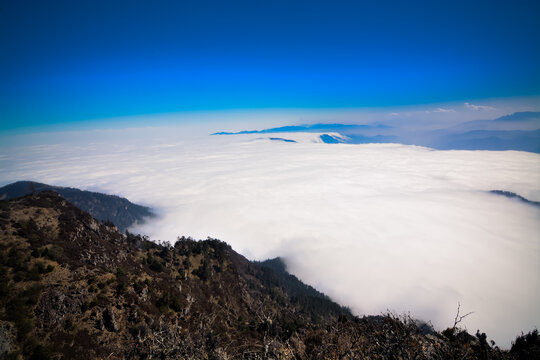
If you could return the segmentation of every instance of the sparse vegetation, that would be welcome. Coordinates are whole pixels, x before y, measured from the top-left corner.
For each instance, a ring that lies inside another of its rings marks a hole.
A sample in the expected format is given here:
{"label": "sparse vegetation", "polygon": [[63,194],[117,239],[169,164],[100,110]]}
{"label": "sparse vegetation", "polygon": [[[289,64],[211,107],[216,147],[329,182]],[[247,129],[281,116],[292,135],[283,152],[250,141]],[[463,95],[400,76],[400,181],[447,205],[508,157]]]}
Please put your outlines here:
{"label": "sparse vegetation", "polygon": [[511,348],[510,353],[516,355],[518,359],[540,359],[540,334],[536,328],[528,333],[517,337],[513,343]]}
{"label": "sparse vegetation", "polygon": [[[479,331],[474,337],[457,326],[464,315],[457,314],[454,327],[440,333],[407,317],[391,314],[359,318],[287,272],[280,258],[253,264],[233,251],[227,244],[215,239],[200,241],[181,236],[173,246],[167,243],[156,244],[144,236],[128,233],[122,235],[112,227],[97,223],[88,215],[68,204],[55,194],[44,193],[40,195],[0,202],[6,233],[0,237],[0,320],[12,325],[11,333],[16,341],[6,358],[56,359],[61,358],[98,359],[146,358],[285,359],[447,359],[526,359],[538,356],[539,338],[536,330],[517,338],[510,351],[504,351],[487,342],[487,336]],[[56,235],[44,226],[39,216],[50,216],[53,209],[58,227]],[[21,221],[16,215],[22,211],[37,215],[33,221]]]}
{"label": "sparse vegetation", "polygon": [[105,226],[117,226],[120,232],[124,232],[126,228],[137,222],[142,222],[145,217],[150,217],[154,216],[150,208],[131,203],[127,199],[116,196],[81,190],[72,188],[60,187],[29,181],[20,181],[0,188],[0,195],[4,195],[6,200],[34,193],[46,191],[54,191],[60,194],[70,202],[79,208],[90,213],[94,217],[105,222]]}

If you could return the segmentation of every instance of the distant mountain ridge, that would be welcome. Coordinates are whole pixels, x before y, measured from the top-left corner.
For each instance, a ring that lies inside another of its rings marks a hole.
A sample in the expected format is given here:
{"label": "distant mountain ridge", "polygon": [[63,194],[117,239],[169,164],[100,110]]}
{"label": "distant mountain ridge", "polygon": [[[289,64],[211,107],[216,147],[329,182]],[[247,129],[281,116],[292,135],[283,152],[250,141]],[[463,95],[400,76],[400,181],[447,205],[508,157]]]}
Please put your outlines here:
{"label": "distant mountain ridge", "polygon": [[56,186],[30,181],[19,181],[0,188],[0,200],[6,200],[31,194],[39,193],[45,191],[54,191],[61,195],[67,200],[82,210],[87,212],[97,219],[103,221],[109,220],[118,228],[120,232],[125,232],[126,229],[136,223],[143,223],[145,218],[149,218],[155,216],[149,207],[147,207],[135,204],[124,198],[118,196],[82,190],[74,188]]}
{"label": "distant mountain ridge", "polygon": [[411,135],[402,129],[379,123],[373,123],[369,125],[355,124],[325,123],[319,123],[311,125],[299,125],[287,126],[258,130],[248,130],[236,132],[216,132],[211,135],[266,134],[270,133],[315,132],[322,133],[319,137],[322,142],[329,144],[345,143],[350,144],[383,143],[397,143],[409,145],[425,146],[441,150],[487,150],[498,151],[513,150],[540,153],[540,112],[527,111],[525,112],[516,112],[489,120],[475,120],[460,123],[447,128],[427,131],[418,131]]}
{"label": "distant mountain ridge", "polygon": [[540,202],[536,201],[532,201],[525,198],[515,193],[509,191],[499,190],[491,190],[490,193],[507,197],[508,198],[515,199],[532,206],[540,207]]}
{"label": "distant mountain ridge", "polygon": [[369,125],[347,124],[334,123],[330,124],[320,123],[309,125],[301,125],[285,126],[260,130],[247,130],[236,132],[217,132],[210,135],[229,135],[252,134],[260,134],[284,132],[338,132],[343,131],[343,132],[372,129],[386,129],[391,127],[389,126],[380,124],[378,125]]}
{"label": "distant mountain ridge", "polygon": [[540,119],[540,112],[536,112],[528,111],[526,112],[517,112],[494,119],[494,121],[527,121],[536,119]]}
{"label": "distant mountain ridge", "polygon": [[515,150],[532,152],[536,153],[540,153],[540,130],[529,131],[513,130],[472,130],[466,132],[446,135],[439,137],[433,147],[443,150],[459,149],[462,150],[494,150],[498,151],[505,150]]}

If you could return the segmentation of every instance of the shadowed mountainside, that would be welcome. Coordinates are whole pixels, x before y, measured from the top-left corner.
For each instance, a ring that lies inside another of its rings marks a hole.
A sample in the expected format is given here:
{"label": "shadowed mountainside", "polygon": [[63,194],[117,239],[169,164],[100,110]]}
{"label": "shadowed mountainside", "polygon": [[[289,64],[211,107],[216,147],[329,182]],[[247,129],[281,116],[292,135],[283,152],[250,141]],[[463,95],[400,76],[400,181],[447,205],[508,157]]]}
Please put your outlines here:
{"label": "shadowed mountainside", "polygon": [[6,200],[48,190],[54,191],[60,194],[67,200],[79,208],[87,212],[100,221],[111,221],[123,233],[129,227],[135,223],[139,223],[143,222],[145,218],[154,216],[150,208],[132,203],[128,200],[118,196],[102,194],[97,192],[85,191],[74,188],[54,186],[36,182],[28,181],[19,181],[0,188],[0,200]]}
{"label": "shadowed mountainside", "polygon": [[486,342],[486,334],[471,335],[455,326],[439,333],[408,318],[394,315],[355,317],[323,295],[286,272],[282,262],[276,259],[258,263],[250,262],[225,243],[215,239],[197,241],[182,237],[173,245],[166,243],[157,244],[140,235],[120,234],[114,226],[101,223],[53,192],[44,192],[0,202],[0,355],[7,359],[27,358],[36,359],[72,358],[83,359],[338,359],[449,359],[523,359],[538,356],[540,347],[538,332],[533,332],[518,338],[512,351],[502,351]]}

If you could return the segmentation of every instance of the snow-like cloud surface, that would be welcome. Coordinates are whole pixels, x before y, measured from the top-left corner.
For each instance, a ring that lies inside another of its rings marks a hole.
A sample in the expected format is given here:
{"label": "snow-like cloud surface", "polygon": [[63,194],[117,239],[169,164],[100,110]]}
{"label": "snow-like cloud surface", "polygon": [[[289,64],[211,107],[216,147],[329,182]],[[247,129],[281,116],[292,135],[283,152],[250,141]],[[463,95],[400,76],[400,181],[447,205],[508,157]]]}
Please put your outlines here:
{"label": "snow-like cloud surface", "polygon": [[540,210],[527,204],[485,192],[494,189],[512,191],[532,200],[540,201],[540,155],[522,152],[456,151],[436,151],[426,148],[393,144],[331,145],[321,143],[318,134],[289,133],[271,135],[298,141],[294,143],[270,140],[258,134],[188,138],[174,128],[124,132],[111,130],[99,139],[90,131],[86,139],[79,133],[79,141],[0,149],[0,183],[26,179],[122,195],[135,202],[157,207],[160,217],[136,230],[156,239],[174,241],[178,235],[190,235],[198,238],[217,237],[230,243],[237,250],[253,260],[283,255],[293,273],[359,314],[377,314],[389,309],[432,321],[438,329],[452,325],[458,301],[465,312],[474,311],[464,322],[470,331],[483,330],[501,345],[507,345],[519,333],[540,325],[540,242]]}

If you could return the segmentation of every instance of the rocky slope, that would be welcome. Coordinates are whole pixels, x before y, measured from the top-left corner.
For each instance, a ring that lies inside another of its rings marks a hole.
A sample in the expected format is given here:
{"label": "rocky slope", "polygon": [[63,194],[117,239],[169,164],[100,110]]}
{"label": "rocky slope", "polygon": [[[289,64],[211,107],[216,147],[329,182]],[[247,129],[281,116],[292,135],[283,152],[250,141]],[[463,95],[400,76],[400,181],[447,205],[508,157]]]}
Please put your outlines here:
{"label": "rocky slope", "polygon": [[54,186],[46,184],[30,181],[19,181],[0,188],[0,200],[8,200],[14,198],[49,190],[58,193],[71,203],[92,215],[93,217],[102,221],[111,221],[123,234],[128,227],[136,223],[142,223],[146,218],[154,216],[150,208],[135,204],[124,198],[117,196],[88,191],[81,190],[74,188]]}
{"label": "rocky slope", "polygon": [[511,352],[501,351],[487,343],[485,334],[470,335],[456,328],[449,329],[441,334],[408,318],[391,315],[358,318],[285,272],[276,261],[255,264],[233,251],[227,244],[215,239],[200,241],[181,238],[174,244],[156,244],[139,235],[121,235],[114,225],[101,223],[51,191],[0,202],[0,354],[3,358],[60,359],[334,359],[488,359],[533,358],[539,354],[539,337],[535,332],[519,338]]}

